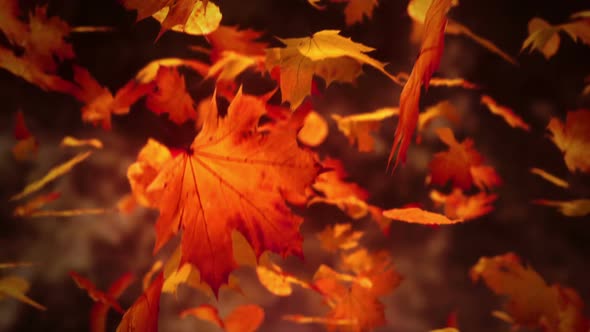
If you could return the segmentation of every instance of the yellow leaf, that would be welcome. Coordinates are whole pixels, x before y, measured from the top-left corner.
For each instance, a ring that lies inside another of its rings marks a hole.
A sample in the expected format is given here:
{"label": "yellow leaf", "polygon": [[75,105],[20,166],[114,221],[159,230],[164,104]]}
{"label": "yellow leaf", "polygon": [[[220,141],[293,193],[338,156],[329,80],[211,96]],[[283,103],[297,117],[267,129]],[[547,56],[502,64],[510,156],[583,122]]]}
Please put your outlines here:
{"label": "yellow leaf", "polygon": [[100,140],[96,139],[79,139],[71,136],[67,136],[62,139],[60,146],[65,147],[79,147],[88,146],[93,147],[97,149],[99,149],[103,148],[103,144]]}
{"label": "yellow leaf", "polygon": [[541,169],[537,168],[532,168],[530,169],[531,173],[535,174],[541,177],[545,180],[555,185],[563,188],[567,188],[569,187],[569,183],[562,179]]}
{"label": "yellow leaf", "polygon": [[30,305],[40,310],[45,311],[47,308],[28,297],[23,293],[27,292],[30,287],[29,282],[19,277],[13,276],[8,276],[0,279],[0,301],[4,297],[8,296],[13,298],[17,300]]}
{"label": "yellow leaf", "polygon": [[91,151],[88,151],[77,155],[73,158],[66,162],[53,168],[42,178],[28,185],[19,193],[15,195],[10,198],[10,201],[19,200],[43,188],[46,184],[67,173],[71,170],[74,166],[83,161],[91,155]]}
{"label": "yellow leaf", "polygon": [[568,201],[559,201],[542,199],[538,199],[533,201],[533,203],[547,206],[551,206],[555,207],[564,215],[570,217],[580,217],[585,216],[590,214],[590,199],[580,199]]}

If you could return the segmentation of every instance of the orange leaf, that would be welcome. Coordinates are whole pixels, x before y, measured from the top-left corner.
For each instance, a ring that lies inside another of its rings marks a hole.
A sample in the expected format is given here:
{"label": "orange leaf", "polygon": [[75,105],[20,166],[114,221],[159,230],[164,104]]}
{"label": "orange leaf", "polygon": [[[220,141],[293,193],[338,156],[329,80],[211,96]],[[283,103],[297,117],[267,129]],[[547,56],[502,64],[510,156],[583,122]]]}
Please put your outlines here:
{"label": "orange leaf", "polygon": [[392,209],[383,211],[383,215],[388,218],[392,219],[406,222],[410,223],[427,224],[436,224],[441,225],[458,223],[464,221],[461,219],[450,219],[443,215],[423,210],[419,208],[404,208],[400,209]]}
{"label": "orange leaf", "polygon": [[514,113],[514,111],[506,106],[500,105],[491,97],[487,95],[482,95],[481,99],[481,103],[485,105],[489,108],[490,112],[503,118],[505,122],[514,128],[520,128],[526,131],[530,131],[530,127],[524,120]]}
{"label": "orange leaf", "polygon": [[125,313],[116,331],[119,332],[157,332],[158,328],[158,319],[160,298],[163,281],[163,276],[161,273],[152,283],[149,287],[135,302]]}
{"label": "orange leaf", "polygon": [[564,158],[567,168],[572,172],[580,171],[586,173],[590,172],[590,110],[578,110],[568,112],[566,118],[565,125],[559,118],[552,118],[548,125],[547,129],[551,133],[550,137],[554,143],[564,154]]}
{"label": "orange leaf", "polygon": [[352,249],[358,246],[358,242],[364,233],[360,231],[353,231],[351,223],[346,223],[344,224],[328,225],[323,231],[317,234],[318,239],[320,240],[322,248],[328,252],[336,252],[339,250],[345,250]]}
{"label": "orange leaf", "polygon": [[314,111],[310,111],[305,118],[303,127],[302,127],[297,136],[300,142],[308,146],[316,147],[323,143],[326,138],[327,138],[329,129],[326,121],[321,115]]}
{"label": "orange leaf", "polygon": [[[361,23],[365,18],[371,19],[375,9],[378,4],[378,0],[348,0],[344,12],[346,25],[350,26],[357,23]],[[336,2],[340,2],[343,0],[331,0]]]}
{"label": "orange leaf", "polygon": [[79,288],[87,291],[89,296],[95,301],[111,306],[117,311],[121,313],[124,312],[120,305],[113,296],[97,289],[95,285],[89,280],[70,270],[69,274],[75,282]]}
{"label": "orange leaf", "polygon": [[217,61],[220,55],[224,51],[232,51],[239,54],[251,56],[263,56],[268,45],[268,43],[257,41],[262,35],[262,33],[249,29],[239,30],[237,27],[221,25],[214,31],[206,36],[213,47],[213,51],[211,55],[212,60]]}
{"label": "orange leaf", "polygon": [[334,205],[340,209],[349,216],[354,219],[359,219],[367,215],[369,205],[365,202],[368,198],[368,192],[355,183],[345,181],[347,175],[341,162],[335,159],[327,158],[323,162],[323,167],[327,170],[319,175],[313,185],[313,189],[323,194],[323,196],[314,196],[308,201],[308,205],[319,203]]}
{"label": "orange leaf", "polygon": [[531,328],[541,328],[546,332],[560,331],[579,332],[588,331],[588,320],[583,317],[583,304],[579,296],[574,290],[557,285],[548,286],[540,275],[529,267],[522,266],[519,257],[512,253],[492,257],[482,257],[469,273],[474,282],[482,278],[489,288],[497,294],[509,297],[509,301],[505,308],[506,312],[501,315],[506,317],[516,325]]}
{"label": "orange leaf", "polygon": [[167,113],[171,121],[179,125],[191,119],[194,120],[197,114],[195,108],[194,102],[192,98],[186,90],[185,80],[175,67],[170,67],[160,66],[155,77],[155,82],[157,90],[149,94],[146,103],[146,107],[157,114]]}
{"label": "orange leaf", "polygon": [[449,150],[435,154],[429,165],[431,178],[431,182],[435,185],[443,186],[449,181],[453,182],[453,187],[464,189],[469,189],[474,183],[481,188],[489,188],[501,184],[501,179],[494,169],[488,166],[483,166],[483,157],[474,149],[472,139],[467,139],[460,143],[456,139],[450,128],[441,128],[436,131],[439,137],[445,144],[449,146]]}
{"label": "orange leaf", "polygon": [[427,89],[432,75],[438,67],[444,48],[444,32],[447,21],[446,15],[452,5],[452,0],[433,0],[428,8],[425,17],[424,27],[425,31],[421,47],[420,54],[413,68],[409,78],[402,90],[400,98],[400,113],[399,122],[395,131],[393,145],[389,157],[388,168],[394,160],[393,168],[394,170],[399,161],[405,162],[408,148],[417,124],[419,111],[419,103],[422,85]]}
{"label": "orange leaf", "polygon": [[444,205],[444,212],[446,216],[452,219],[461,219],[466,221],[478,218],[491,212],[493,209],[492,203],[497,199],[497,195],[482,192],[469,196],[464,195],[460,189],[455,188],[451,194],[445,195],[435,190],[431,191],[430,197],[435,203]]}
{"label": "orange leaf", "polygon": [[15,123],[13,131],[13,136],[18,142],[13,146],[12,151],[14,158],[18,161],[30,160],[34,159],[37,153],[38,147],[38,143],[37,139],[33,136],[27,127],[24,118],[23,112],[19,110],[16,114]]}
{"label": "orange leaf", "polygon": [[[312,182],[320,169],[314,154],[299,147],[295,138],[300,122],[295,120],[278,122],[258,127],[259,118],[267,112],[263,101],[255,97],[243,95],[240,89],[223,118],[215,112],[209,112],[202,129],[193,142],[190,149],[164,162],[152,182],[153,171],[146,173],[147,193],[158,193],[147,202],[161,210],[156,226],[157,239],[154,251],[158,251],[179,229],[183,229],[181,266],[187,262],[199,269],[202,278],[216,293],[236,265],[232,254],[231,233],[234,229],[242,233],[251,245],[258,258],[265,249],[285,255],[292,254],[301,255],[301,235],[297,232],[302,219],[292,214],[284,201],[301,201],[305,190]],[[141,180],[141,172],[136,176]],[[158,152],[166,148],[159,147]]]}
{"label": "orange leaf", "polygon": [[257,266],[256,271],[260,283],[271,293],[278,296],[289,296],[292,292],[292,284],[296,284],[306,288],[310,287],[307,283],[282,270],[281,267],[269,261],[268,263]]}
{"label": "orange leaf", "polygon": [[[108,311],[110,307],[109,305],[100,302],[96,302],[93,306],[90,313],[90,332],[106,332],[106,322]],[[130,273],[126,273],[114,282],[113,282],[106,293],[116,299],[129,287],[134,280],[134,276]]]}

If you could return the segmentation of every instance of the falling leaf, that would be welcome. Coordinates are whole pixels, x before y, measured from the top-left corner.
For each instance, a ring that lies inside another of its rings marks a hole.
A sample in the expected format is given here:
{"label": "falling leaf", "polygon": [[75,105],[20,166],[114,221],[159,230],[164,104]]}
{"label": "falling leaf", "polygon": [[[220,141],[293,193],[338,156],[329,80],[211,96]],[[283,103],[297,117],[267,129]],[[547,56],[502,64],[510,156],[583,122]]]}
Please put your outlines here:
{"label": "falling leaf", "polygon": [[410,223],[427,224],[435,224],[439,225],[452,224],[459,223],[465,220],[459,219],[450,219],[443,215],[423,210],[419,208],[402,208],[400,209],[392,209],[383,211],[383,215],[388,218],[401,221]]}
{"label": "falling leaf", "polygon": [[42,178],[26,186],[20,193],[14,195],[9,199],[12,201],[21,199],[39,190],[45,186],[45,185],[59,177],[69,172],[74,166],[83,161],[91,155],[90,151],[84,152],[77,155],[73,158],[64,163],[57,166],[53,168]]}
{"label": "falling leaf", "polygon": [[280,69],[280,85],[283,101],[289,101],[292,109],[297,108],[306,96],[310,95],[312,78],[314,74],[326,79],[327,86],[333,81],[348,82],[353,82],[362,72],[360,65],[365,64],[372,66],[394,81],[399,82],[397,78],[388,73],[384,68],[386,65],[365,54],[375,49],[353,41],[340,35],[338,30],[324,30],[315,33],[312,37],[279,39],[286,46],[282,48],[272,48],[267,50],[266,64],[269,71],[277,65]]}
{"label": "falling leaf", "polygon": [[155,80],[159,71],[160,67],[181,67],[189,69],[205,77],[210,69],[210,66],[200,61],[196,60],[176,58],[163,58],[156,60],[152,61],[146,65],[136,74],[135,78],[138,83],[146,84],[151,82]]}
{"label": "falling leaf", "polygon": [[97,289],[95,285],[89,280],[72,271],[68,273],[75,282],[79,288],[87,291],[89,296],[95,301],[108,305],[114,308],[117,312],[124,313],[123,309],[113,296],[106,293]]}
{"label": "falling leaf", "polygon": [[560,38],[559,33],[564,32],[575,42],[582,41],[585,45],[590,45],[590,19],[583,15],[577,16],[575,14],[570,22],[557,25],[552,25],[540,18],[534,17],[529,21],[528,28],[529,35],[523,43],[521,52],[528,48],[530,52],[536,50],[542,53],[546,59],[551,58],[558,51],[560,44]]}
{"label": "falling leaf", "polygon": [[346,223],[344,224],[328,225],[323,231],[317,234],[317,236],[320,241],[322,248],[328,252],[333,253],[339,250],[346,250],[355,248],[359,245],[358,240],[362,237],[363,233],[362,231],[353,231],[351,223]]}
{"label": "falling leaf", "polygon": [[480,192],[474,195],[466,196],[460,189],[455,188],[450,195],[445,195],[435,190],[431,191],[430,198],[438,205],[444,205],[444,213],[448,218],[455,219],[461,219],[465,221],[469,220],[476,219],[491,212],[493,209],[492,203],[497,199],[497,195],[484,192]]}
{"label": "falling leaf", "polygon": [[548,286],[540,275],[531,268],[522,265],[518,256],[513,253],[509,253],[493,257],[482,257],[470,272],[471,279],[475,282],[482,279],[490,289],[499,295],[507,296],[509,300],[505,307],[504,315],[514,322],[515,327],[521,326],[529,328],[540,328],[544,331],[583,332],[588,329],[588,321],[583,316],[583,304],[578,294],[572,289],[563,287],[559,285]]}
{"label": "falling leaf", "polygon": [[[378,4],[378,0],[348,0],[344,12],[346,25],[349,26],[353,25],[357,23],[361,23],[365,18],[371,19],[374,11]],[[331,0],[337,2],[342,2],[342,0]]]}
{"label": "falling leaf", "polygon": [[78,66],[74,66],[74,79],[80,87],[73,95],[80,101],[86,104],[82,108],[82,120],[96,125],[100,125],[106,130],[111,130],[111,117],[113,114],[118,115],[123,115],[129,113],[132,104],[152,90],[154,87],[153,83],[144,83],[131,80],[124,86],[113,96],[109,89],[100,85],[87,69]]}
{"label": "falling leaf", "polygon": [[432,77],[429,84],[430,86],[451,87],[461,87],[465,89],[479,89],[478,85],[462,78],[450,78]]}
{"label": "falling leaf", "polygon": [[149,271],[146,273],[142,279],[142,287],[143,291],[148,290],[149,286],[150,285],[154,275],[160,271],[164,265],[162,261],[161,260],[157,260],[151,267]]}
{"label": "falling leaf", "polygon": [[292,285],[298,285],[305,288],[310,288],[309,284],[288,273],[283,271],[281,267],[271,262],[259,265],[256,269],[257,277],[261,284],[271,293],[278,296],[290,296],[293,290]]}
{"label": "falling leaf", "polygon": [[473,177],[471,171],[472,166],[479,166],[482,162],[483,158],[473,147],[473,141],[468,139],[460,143],[456,140],[452,131],[448,128],[439,128],[436,132],[439,137],[445,144],[449,146],[449,151],[439,152],[435,154],[429,165],[431,178],[431,182],[436,185],[443,186],[449,181],[452,181],[454,187],[465,189],[469,189],[473,183]]}
{"label": "falling leaf", "polygon": [[515,114],[513,110],[505,106],[499,104],[491,97],[487,95],[482,95],[481,99],[481,103],[487,106],[490,112],[503,118],[505,122],[514,128],[520,128],[526,131],[530,131],[530,126],[521,118]]}
{"label": "falling leaf", "polygon": [[243,95],[240,91],[228,108],[226,117],[221,117],[215,112],[211,112],[189,150],[164,162],[151,183],[152,172],[147,172],[147,192],[157,193],[150,204],[160,209],[160,216],[156,224],[157,239],[154,251],[158,251],[179,229],[183,229],[181,266],[188,262],[198,268],[202,278],[216,293],[236,265],[232,254],[231,233],[234,229],[240,231],[252,246],[258,258],[265,249],[285,255],[290,254],[301,255],[301,235],[297,232],[302,219],[292,214],[285,203],[285,198],[289,201],[300,200],[306,187],[311,184],[319,170],[314,154],[298,147],[295,135],[300,125],[291,121],[276,123],[260,128],[256,127],[260,118],[267,112],[262,100],[252,96]]}
{"label": "falling leaf", "polygon": [[[108,312],[110,308],[110,305],[100,302],[96,302],[93,306],[90,313],[90,332],[106,332],[106,323]],[[116,299],[132,284],[134,280],[134,276],[130,273],[124,273],[121,277],[111,284],[106,294]]]}
{"label": "falling leaf", "polygon": [[447,23],[446,15],[452,4],[452,0],[433,0],[425,14],[424,27],[425,30],[420,52],[408,79],[401,92],[400,101],[399,121],[394,136],[393,144],[388,161],[388,166],[394,161],[393,168],[394,170],[399,161],[405,162],[407,151],[418,121],[420,95],[422,86],[428,88],[431,76],[438,67],[444,48],[444,30]]}
{"label": "falling leaf", "polygon": [[308,146],[316,147],[322,144],[325,140],[327,138],[329,129],[326,121],[321,115],[314,111],[311,111],[305,118],[303,126],[299,132],[297,136],[299,141]]}
{"label": "falling leaf", "polygon": [[28,217],[32,215],[36,212],[41,208],[47,204],[54,201],[60,197],[60,193],[56,192],[52,192],[48,194],[43,194],[39,195],[32,199],[16,207],[13,211],[13,216],[20,217]]}
{"label": "falling leaf", "polygon": [[369,213],[367,201],[368,197],[368,192],[355,183],[346,181],[347,175],[343,165],[338,159],[326,158],[322,163],[326,171],[320,174],[313,185],[313,189],[323,194],[322,196],[314,196],[308,201],[308,205],[320,203],[333,205],[337,207],[354,219],[359,219],[365,216]]}
{"label": "falling leaf", "polygon": [[331,115],[332,119],[336,121],[338,128],[349,140],[349,144],[357,147],[360,152],[370,152],[374,151],[375,142],[373,136],[373,135],[380,127],[382,120],[386,119],[398,114],[399,110],[395,108],[382,108],[372,112],[343,116],[336,114]]}
{"label": "falling leaf", "polygon": [[156,114],[161,114],[166,113],[171,121],[177,124],[181,124],[189,120],[196,118],[196,112],[194,102],[192,98],[186,90],[185,80],[175,67],[170,67],[160,66],[154,80],[157,88],[155,92],[149,93],[146,102],[146,107]]}
{"label": "falling leaf", "polygon": [[216,308],[208,304],[204,304],[197,307],[184,310],[180,315],[183,318],[190,315],[202,320],[208,321],[227,332],[255,332],[264,320],[264,311],[259,305],[242,305],[235,308],[226,318],[222,320]]}
{"label": "falling leaf", "polygon": [[0,300],[6,297],[10,297],[27,304],[32,306],[39,310],[45,311],[47,308],[33,300],[24,294],[30,289],[30,285],[28,281],[20,277],[14,276],[9,276],[7,277],[0,278]]}
{"label": "falling leaf", "polygon": [[102,149],[103,147],[103,143],[98,139],[79,139],[71,136],[67,136],[62,139],[62,140],[60,144],[61,147],[83,147],[88,146],[93,147],[97,149]]}
{"label": "falling leaf", "polygon": [[581,171],[586,173],[590,171],[590,110],[578,110],[568,112],[566,118],[565,125],[559,118],[552,118],[547,126],[547,130],[551,133],[550,137],[554,143],[564,154],[564,158],[566,165],[571,172]]}
{"label": "falling leaf", "polygon": [[169,30],[185,33],[191,35],[207,35],[214,31],[219,27],[222,17],[219,7],[210,1],[196,0],[181,0],[164,7],[152,15],[157,20],[161,23],[161,29],[157,39],[165,32]]}
{"label": "falling leaf", "polygon": [[220,54],[225,51],[229,51],[248,56],[265,56],[265,50],[268,46],[266,42],[257,41],[262,37],[262,33],[249,29],[245,29],[241,30],[236,27],[220,25],[218,28],[206,36],[213,47],[211,57],[215,62]]}
{"label": "falling leaf", "polygon": [[557,207],[560,212],[564,215],[570,217],[580,217],[585,216],[590,214],[590,199],[580,199],[568,201],[558,201],[542,199],[532,201],[536,204],[548,206]]}
{"label": "falling leaf", "polygon": [[236,80],[236,77],[251,67],[260,72],[264,71],[264,56],[257,56],[245,55],[231,51],[223,51],[217,60],[209,70],[207,74],[206,78],[212,77],[216,77],[218,81],[232,82]]}
{"label": "falling leaf", "polygon": [[429,331],[431,332],[460,332],[457,328],[449,327],[445,328],[432,330]]}
{"label": "falling leaf", "polygon": [[555,185],[556,186],[564,188],[569,188],[569,183],[562,179],[552,174],[551,174],[544,170],[537,168],[532,168],[530,169],[531,173],[535,174],[541,177],[545,180]]}
{"label": "falling leaf", "polygon": [[502,180],[493,167],[482,165],[477,166],[471,166],[470,171],[473,181],[474,185],[478,187],[481,190],[488,190],[492,188],[497,187],[502,184]]}
{"label": "falling leaf", "polygon": [[158,332],[158,317],[161,291],[163,282],[163,276],[161,273],[152,283],[149,287],[124,314],[120,323],[117,328],[117,332]]}
{"label": "falling leaf", "polygon": [[53,91],[68,94],[74,94],[77,88],[74,84],[56,75],[44,72],[42,68],[41,68],[30,60],[17,57],[10,51],[0,46],[0,67],[36,86],[46,91]]}

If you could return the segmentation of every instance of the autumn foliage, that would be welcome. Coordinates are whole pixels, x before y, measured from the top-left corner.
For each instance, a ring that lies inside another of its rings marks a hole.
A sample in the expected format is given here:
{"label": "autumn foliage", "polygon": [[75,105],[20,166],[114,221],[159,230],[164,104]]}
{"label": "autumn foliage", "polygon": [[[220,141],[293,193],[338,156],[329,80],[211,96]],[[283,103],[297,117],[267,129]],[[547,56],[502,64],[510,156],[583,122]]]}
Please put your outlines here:
{"label": "autumn foliage", "polygon": [[[473,82],[463,77],[448,77],[437,71],[446,52],[445,39],[460,35],[517,71],[518,61],[494,43],[453,19],[453,10],[462,6],[453,0],[409,0],[404,14],[413,23],[410,47],[418,54],[411,64],[396,74],[375,48],[352,39],[347,28],[368,24],[383,0],[310,0],[302,4],[320,12],[341,11],[343,25],[290,38],[225,24],[223,2],[202,0],[155,1],[121,0],[117,4],[138,22],[149,21],[160,27],[152,38],[155,46],[168,34],[188,35],[202,44],[186,47],[199,56],[164,57],[147,62],[115,90],[78,61],[72,37],[111,31],[114,27],[74,26],[41,5],[26,7],[18,0],[0,0],[0,69],[38,89],[76,101],[81,122],[109,133],[117,130],[117,122],[140,109],[177,131],[190,130],[190,140],[177,145],[146,132],[126,169],[129,191],[113,206],[75,206],[65,202],[54,183],[110,146],[106,139],[65,135],[56,146],[63,155],[73,152],[7,198],[13,217],[26,224],[30,219],[128,216],[147,209],[158,217],[142,221],[151,228],[151,264],[123,274],[104,287],[91,272],[69,271],[71,282],[94,303],[88,315],[89,331],[100,332],[110,329],[108,317],[117,314],[118,331],[158,331],[161,306],[175,300],[188,289],[199,291],[207,301],[175,312],[182,322],[199,320],[208,327],[231,332],[261,330],[270,313],[242,288],[241,271],[246,270],[265,294],[286,303],[304,294],[321,302],[321,312],[280,311],[284,324],[319,325],[330,331],[368,331],[388,325],[388,300],[411,276],[396,268],[396,254],[375,245],[387,243],[394,223],[405,223],[407,227],[460,227],[464,224],[484,222],[511,183],[503,176],[497,156],[487,155],[477,135],[465,134],[465,113],[476,113],[443,94],[460,89],[476,97],[477,106],[492,113],[489,118],[522,135],[537,135],[549,154],[564,163],[562,169],[544,170],[536,160],[518,174],[544,180],[559,188],[528,199],[534,209],[554,209],[570,218],[590,216],[590,199],[571,182],[590,174],[590,111],[582,104],[535,129],[536,122],[486,89],[486,82]],[[523,259],[512,252],[479,259],[465,275],[507,300],[502,309],[491,313],[514,329],[527,328],[550,332],[588,332],[590,327],[582,293],[544,278]],[[382,203],[372,199],[373,192],[349,175],[344,149],[359,156],[389,155],[380,159],[382,172],[397,177],[414,154],[422,154],[421,197]],[[573,13],[567,21],[554,24],[537,17],[531,18],[521,52],[539,52],[548,60],[563,46],[564,36],[590,46],[590,17],[589,10]],[[366,75],[380,76],[395,103],[346,115],[323,106],[333,86],[355,86]],[[12,110],[11,157],[15,163],[35,163],[45,142],[37,135],[26,110]],[[12,298],[44,312],[47,307],[26,295],[32,283],[13,270],[38,268],[34,262],[0,262],[0,302]],[[304,220],[319,207],[339,217],[340,222],[306,228]],[[315,243],[321,261],[307,267],[306,243]],[[443,329],[435,331],[460,331],[462,323],[455,313]],[[224,291],[243,296],[243,302],[224,307]],[[340,149],[321,150],[339,138]],[[392,144],[385,146],[379,136],[386,132]],[[447,313],[464,311],[464,307],[442,309]],[[425,96],[437,99],[425,106]],[[135,301],[124,302],[130,292]]]}

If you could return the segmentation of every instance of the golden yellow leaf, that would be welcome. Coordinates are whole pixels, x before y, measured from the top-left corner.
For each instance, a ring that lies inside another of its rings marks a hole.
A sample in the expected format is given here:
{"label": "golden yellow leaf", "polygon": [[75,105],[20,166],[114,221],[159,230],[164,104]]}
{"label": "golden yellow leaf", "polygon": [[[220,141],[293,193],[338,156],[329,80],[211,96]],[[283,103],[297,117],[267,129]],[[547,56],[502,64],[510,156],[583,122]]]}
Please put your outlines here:
{"label": "golden yellow leaf", "polygon": [[436,213],[428,211],[423,210],[419,208],[402,208],[400,209],[392,209],[383,211],[383,216],[392,219],[410,223],[427,224],[436,224],[440,225],[460,223],[465,220],[459,219],[450,219],[443,215]]}
{"label": "golden yellow leaf", "polygon": [[103,148],[103,143],[98,139],[79,139],[71,136],[67,136],[62,139],[60,146],[65,147],[79,147],[88,146],[93,147],[99,149]]}
{"label": "golden yellow leaf", "polygon": [[83,161],[93,153],[89,151],[77,155],[73,158],[64,163],[57,166],[53,168],[42,178],[26,186],[20,193],[14,195],[9,199],[12,201],[21,199],[43,188],[46,184],[67,173],[71,170],[74,166]]}
{"label": "golden yellow leaf", "polygon": [[555,185],[563,188],[567,188],[569,187],[569,183],[562,179],[542,169],[536,168],[532,168],[530,169],[531,173],[535,174],[541,177],[545,180]]}
{"label": "golden yellow leaf", "polygon": [[30,287],[29,282],[21,277],[13,276],[9,276],[0,279],[0,301],[5,297],[11,297],[17,300],[30,305],[40,310],[46,310],[46,307],[38,303],[27,296],[23,294],[26,293]]}

